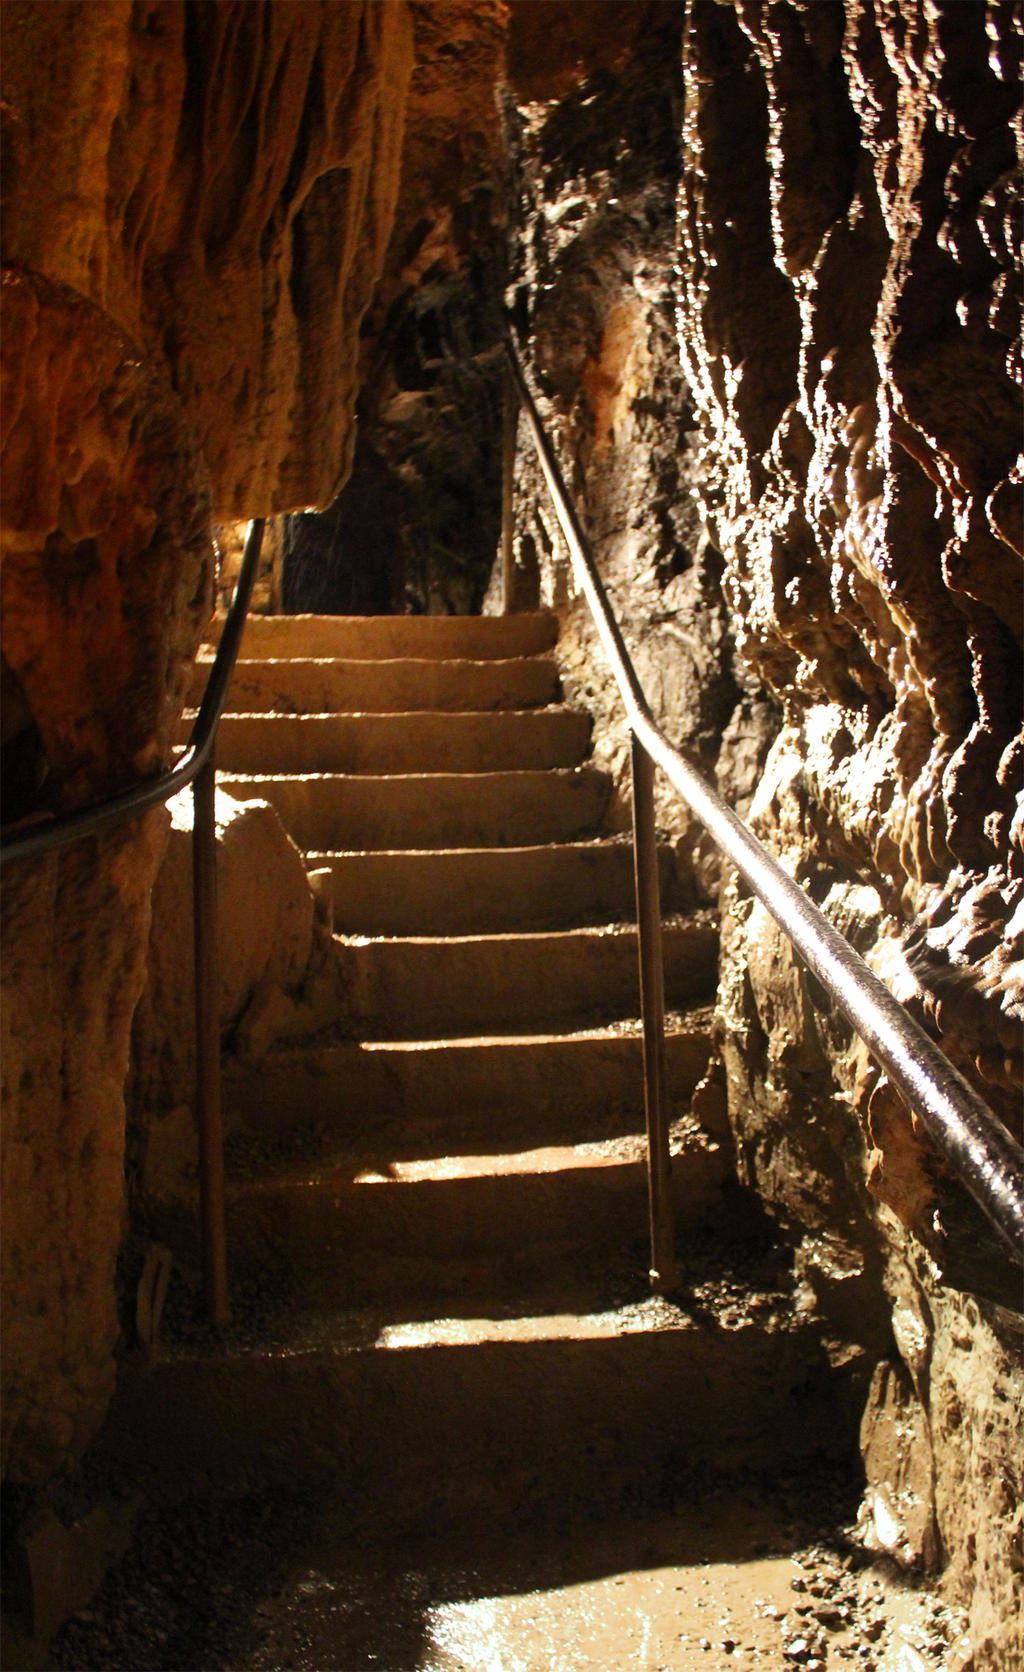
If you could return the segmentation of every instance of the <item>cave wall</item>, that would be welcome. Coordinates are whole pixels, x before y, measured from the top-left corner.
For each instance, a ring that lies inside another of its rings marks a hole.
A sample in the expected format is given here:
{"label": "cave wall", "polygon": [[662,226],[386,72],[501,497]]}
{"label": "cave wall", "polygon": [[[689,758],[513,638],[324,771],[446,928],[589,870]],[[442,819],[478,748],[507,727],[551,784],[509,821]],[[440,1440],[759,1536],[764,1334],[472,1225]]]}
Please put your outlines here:
{"label": "cave wall", "polygon": [[[3,652],[5,805],[23,815],[82,803],[158,766],[165,754],[212,587],[209,523],[328,503],[350,467],[358,386],[366,454],[344,536],[356,552],[365,506],[386,501],[403,557],[387,589],[415,607],[475,606],[496,531],[497,301],[506,276],[557,445],[642,676],[667,725],[1007,1118],[1019,1128],[1022,892],[1018,286],[1019,12],[1008,2],[531,0],[304,4],[10,0],[4,8]],[[951,1586],[970,1601],[978,1667],[1011,1665],[1021,1530],[1021,1345],[1002,1255],[859,1048],[816,998],[766,916],[735,885],[666,795],[659,811],[690,871],[694,897],[723,899],[723,954],[718,1029],[740,1169],[792,1238],[808,1297],[879,1367],[865,1421],[868,1531],[902,1560],[946,1562]],[[102,1411],[113,1377],[114,1261],[123,1223],[123,1082],[164,824],[161,816],[7,876],[4,895],[5,1472],[36,1482],[78,1454]],[[559,608],[565,685],[597,714],[601,753],[621,786],[613,817],[626,822],[625,735],[527,451],[520,448],[516,518],[518,599]],[[450,468],[451,519],[434,522],[427,489]],[[451,530],[480,535],[469,564]],[[505,117],[495,113],[505,51]]]}
{"label": "cave wall", "polygon": [[500,341],[506,253],[505,222],[506,135],[500,102],[509,9],[503,0],[411,0],[415,55],[402,160],[400,192],[382,278],[362,327],[357,442],[352,472],[330,512],[288,518],[280,537],[280,590],[285,611],[322,610],[331,613],[474,613],[480,609],[499,535],[502,372]]}
{"label": "cave wall", "polygon": [[[85,805],[165,764],[193,653],[213,600],[211,522],[330,501],[351,458],[359,331],[391,234],[413,53],[411,14],[404,2],[284,5],[206,0],[12,0],[2,8],[4,193],[2,509],[5,819]],[[97,1425],[112,1387],[117,1329],[114,1270],[124,1220],[124,1098],[131,1018],[144,981],[152,883],[165,841],[167,815],[160,811],[108,835],[6,870],[3,897],[3,1149],[4,1477],[38,1483],[75,1460]]]}
{"label": "cave wall", "polygon": [[[1022,911],[1020,410],[1019,303],[1020,13],[1014,5],[837,0],[638,7],[573,5],[539,52],[545,6],[514,6],[508,60],[519,145],[518,264],[512,276],[537,388],[641,676],[669,731],[704,768],[1019,1136],[1021,1127]],[[717,864],[666,798],[660,812],[693,862],[695,892],[722,891],[723,947],[717,1026],[740,1170],[792,1239],[808,1299],[879,1366],[864,1423],[866,1535],[901,1561],[944,1564],[952,1590],[970,1603],[977,1666],[1020,1665],[1022,1481],[1020,1284],[1003,1249],[842,1022],[824,1005],[765,912]],[[625,738],[525,443],[519,446],[516,543],[521,583],[562,612],[566,684],[597,712],[625,811]]]}
{"label": "cave wall", "polygon": [[[527,357],[612,602],[646,688],[670,736],[746,805],[775,720],[773,701],[736,659],[722,584],[722,560],[700,519],[695,494],[697,416],[680,363],[675,334],[676,200],[681,168],[683,5],[582,4],[564,9],[561,30],[552,30],[549,6],[522,0],[512,9],[508,64],[517,151],[509,218],[516,228],[509,292],[518,326],[529,331]],[[595,713],[596,755],[615,775],[617,792],[610,818],[622,827],[629,825],[629,746],[618,695],[605,667],[587,610],[575,596],[570,567],[521,421],[516,467],[515,590],[519,608],[538,601],[558,608],[563,620],[560,654],[567,693]],[[660,817],[674,832],[695,895],[714,899],[719,867],[698,828],[659,785]],[[497,575],[486,607],[502,607]]]}

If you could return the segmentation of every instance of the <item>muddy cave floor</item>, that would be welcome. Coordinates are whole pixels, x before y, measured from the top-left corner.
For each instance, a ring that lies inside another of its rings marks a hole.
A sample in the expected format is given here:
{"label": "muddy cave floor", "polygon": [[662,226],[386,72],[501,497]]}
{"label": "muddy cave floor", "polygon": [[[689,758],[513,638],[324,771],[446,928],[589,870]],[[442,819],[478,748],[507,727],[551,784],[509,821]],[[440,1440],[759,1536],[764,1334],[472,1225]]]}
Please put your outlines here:
{"label": "muddy cave floor", "polygon": [[960,1672],[971,1664],[962,1617],[935,1589],[864,1546],[857,1517],[864,1484],[857,1460],[844,1464],[816,1457],[790,1467],[673,1467],[646,1480],[588,1478],[517,1503],[515,1485],[491,1495],[488,1513],[460,1496],[458,1460],[438,1458],[438,1498],[410,1518],[383,1493],[376,1503],[336,1482],[285,1488],[251,1480],[226,1489],[205,1484],[149,1493],[140,1508],[132,1544],[88,1607],[66,1623],[50,1650],[53,1672],[115,1669],[119,1672],[570,1672],[710,1672],[747,1667],[772,1672],[860,1667],[869,1672]]}
{"label": "muddy cave floor", "polygon": [[855,1480],[822,1470],[768,1481],[748,1473],[728,1480],[690,1479],[684,1497],[621,1505],[616,1515],[546,1515],[542,1526],[508,1522],[467,1529],[451,1517],[413,1533],[353,1524],[325,1492],[258,1491],[235,1497],[204,1495],[142,1511],[134,1544],[91,1606],[65,1625],[52,1650],[52,1668],[365,1672],[616,1672],[620,1669],[820,1668],[850,1665],[885,1672],[915,1672],[961,1666],[962,1619],[936,1596],[863,1549],[842,1528],[854,1504]]}

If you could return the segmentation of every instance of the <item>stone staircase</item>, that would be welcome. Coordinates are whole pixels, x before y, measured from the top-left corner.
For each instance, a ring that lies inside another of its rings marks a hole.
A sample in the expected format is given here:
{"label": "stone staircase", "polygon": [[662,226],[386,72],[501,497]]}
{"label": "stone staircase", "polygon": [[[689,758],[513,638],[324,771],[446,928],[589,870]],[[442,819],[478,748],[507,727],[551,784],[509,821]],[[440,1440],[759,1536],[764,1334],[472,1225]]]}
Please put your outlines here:
{"label": "stone staircase", "polygon": [[[269,799],[303,853],[325,911],[332,912],[338,1007],[312,1035],[277,1045],[259,1064],[226,1063],[229,1264],[236,1317],[221,1343],[169,1301],[170,1335],[156,1362],[126,1372],[111,1425],[120,1465],[181,1481],[329,1479],[353,1515],[417,1520],[599,1503],[651,1488],[713,1453],[721,1469],[849,1440],[835,1413],[829,1368],[811,1320],[796,1308],[773,1254],[741,1264],[752,1218],[735,1191],[714,1097],[690,1102],[708,1066],[718,943],[710,914],[686,911],[671,849],[661,852],[674,1197],[689,1272],[686,1293],[670,1301],[648,1294],[641,1054],[631,843],[602,829],[610,784],[588,761],[589,719],[559,702],[555,618],[543,613],[502,618],[261,618],[250,622],[220,738],[221,785],[233,796]],[[196,1255],[193,1227],[172,1221],[152,1227],[188,1267]]]}

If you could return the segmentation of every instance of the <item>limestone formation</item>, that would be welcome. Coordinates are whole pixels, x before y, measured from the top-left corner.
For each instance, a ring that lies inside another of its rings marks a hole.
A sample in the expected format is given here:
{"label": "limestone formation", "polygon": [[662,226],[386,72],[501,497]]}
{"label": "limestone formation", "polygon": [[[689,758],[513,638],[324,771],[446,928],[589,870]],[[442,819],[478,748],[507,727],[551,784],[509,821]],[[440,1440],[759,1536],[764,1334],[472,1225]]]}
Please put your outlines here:
{"label": "limestone formation", "polygon": [[[1020,1132],[1024,838],[1021,713],[1020,203],[1022,23],[1015,0],[487,0],[342,0],[319,6],[232,0],[9,0],[4,7],[3,790],[18,819],[85,802],[164,763],[213,585],[209,523],[328,504],[358,458],[334,527],[354,608],[476,606],[497,527],[499,299],[506,285],[559,454],[653,705],[688,751],[1007,1121]],[[690,893],[724,912],[715,1091],[725,1079],[738,1169],[791,1240],[802,1294],[831,1320],[837,1345],[879,1365],[863,1429],[871,1535],[900,1559],[946,1563],[950,1590],[970,1605],[976,1669],[1015,1665],[1021,1501],[1019,1290],[984,1221],[772,925],[664,790],[658,815],[690,863]],[[15,1480],[42,1481],[82,1450],[112,1385],[115,1258],[123,1227],[123,1086],[165,819],[145,822],[9,875],[4,896],[5,1469]],[[626,735],[533,464],[522,446],[517,467],[516,598],[557,606],[566,693],[595,712],[598,758],[617,780],[612,824],[627,822]],[[357,545],[370,518],[377,550]]]}
{"label": "limestone formation", "polygon": [[412,0],[415,64],[410,87],[399,196],[384,271],[362,331],[358,438],[351,477],[327,517],[289,517],[283,535],[283,593],[285,609],[363,613],[407,607],[416,611],[465,613],[479,610],[498,537],[501,399],[500,311],[505,272],[506,137],[500,99],[506,41],[507,7],[503,0]]}
{"label": "limestone formation", "polygon": [[212,478],[216,511],[226,517],[328,502],[343,478],[350,447],[359,319],[369,301],[391,229],[412,54],[410,17],[404,0],[382,6],[357,0],[325,6],[285,6],[233,0],[207,7],[162,0],[93,5],[90,0],[16,0],[5,8],[5,259],[64,283],[102,307],[173,380]]}
{"label": "limestone formation", "polygon": [[[93,801],[164,766],[196,644],[212,603],[211,509],[223,520],[330,500],[345,472],[351,446],[359,329],[391,233],[412,56],[412,26],[405,2],[310,5],[59,0],[14,0],[3,8],[3,642],[6,817],[36,816]],[[130,1020],[143,983],[150,894],[167,817],[158,815],[43,862],[12,865],[4,889],[5,1476],[38,1482],[73,1460],[91,1435],[112,1385],[115,1332],[114,1264],[123,1229],[123,1098]]]}
{"label": "limestone formation", "polygon": [[[575,9],[576,32],[531,84],[531,48],[514,53],[524,180],[517,277],[532,327],[534,375],[642,677],[668,728],[751,817],[756,830],[1019,1134],[1021,1115],[1021,869],[1019,321],[1008,300],[1019,288],[1020,14],[1012,5],[892,4],[888,1],[692,4],[623,17],[610,7],[598,64],[586,62],[587,7]],[[906,1476],[926,1495],[896,1534],[922,1558],[940,1550],[972,1610],[978,1666],[1007,1666],[1020,1600],[1012,1573],[1023,1456],[1005,1412],[1020,1406],[1019,1289],[1003,1251],[859,1046],[813,988],[771,918],[725,875],[719,1025],[739,1167],[793,1237],[810,1294],[892,1371],[865,1420],[871,1491]],[[607,749],[626,765],[616,714],[542,494],[525,464],[517,516],[518,561],[570,617],[567,678],[613,727]],[[898,1405],[904,1454],[892,1456],[877,1438]],[[985,1368],[961,1394],[968,1342]],[[661,813],[692,846],[688,822],[666,802]],[[698,849],[698,875],[714,889],[716,866]]]}
{"label": "limestone formation", "polygon": [[[306,973],[312,949],[313,900],[301,859],[272,809],[263,801],[238,802],[218,789],[216,811],[218,845],[218,932],[221,991],[220,1022],[224,1033],[236,1026],[256,995],[271,989],[296,990]],[[194,1100],[194,988],[191,941],[187,928],[192,912],[192,796],[187,790],[172,800],[168,846],[153,891],[152,925],[147,960],[147,988],[136,1013],[133,1048],[132,1101],[135,1111],[161,1114]]]}

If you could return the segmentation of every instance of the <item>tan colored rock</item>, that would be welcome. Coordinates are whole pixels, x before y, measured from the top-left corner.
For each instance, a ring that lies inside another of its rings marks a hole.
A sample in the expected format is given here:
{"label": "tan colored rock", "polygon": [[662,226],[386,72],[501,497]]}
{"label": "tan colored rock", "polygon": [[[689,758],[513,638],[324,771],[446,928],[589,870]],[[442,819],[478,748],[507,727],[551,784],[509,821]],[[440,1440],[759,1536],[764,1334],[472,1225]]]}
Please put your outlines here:
{"label": "tan colored rock", "polygon": [[[525,235],[513,282],[530,301],[535,382],[627,641],[666,728],[750,815],[758,833],[1014,1128],[1021,1122],[1021,692],[1020,435],[1020,336],[1006,299],[1020,290],[1021,20],[1012,6],[740,1],[660,9],[617,53],[614,7],[599,72],[587,83],[586,7],[550,35],[549,62],[526,20],[543,21],[544,6],[514,8],[509,65],[519,96]],[[1011,1501],[1020,1451],[1003,1418],[1024,1399],[1019,1350],[1006,1253],[799,965],[764,912],[726,878],[718,1018],[739,1172],[799,1240],[798,1264],[811,1270],[813,1249],[836,1250],[849,1282],[808,1276],[820,1304],[876,1360],[897,1349],[907,1369],[890,1455],[872,1473],[930,1472],[935,1484],[936,1548],[948,1562],[949,1586],[971,1604],[979,1669],[1019,1663],[1019,1520]],[[617,703],[600,668],[546,499],[523,447],[517,465],[517,558],[565,616],[563,680],[596,714],[596,750],[622,780],[625,758]],[[974,1381],[956,1439],[940,1415],[974,1336],[990,1382]],[[667,795],[658,808],[711,890],[720,878]],[[659,224],[659,190],[675,166],[677,219]],[[675,155],[658,124],[676,95]],[[659,340],[659,324],[674,317],[676,365]],[[662,72],[644,49],[663,27]],[[676,511],[692,497],[704,536]]]}
{"label": "tan colored rock", "polygon": [[55,810],[88,802],[150,774],[166,760],[172,727],[182,704],[198,634],[213,602],[207,478],[177,399],[107,316],[76,292],[29,272],[9,270],[3,276],[3,426],[0,438],[4,483],[2,592],[4,657],[20,683],[49,767],[45,801]]}
{"label": "tan colored rock", "polygon": [[904,1566],[930,1565],[935,1555],[933,1461],[924,1416],[903,1365],[885,1361],[876,1368],[861,1427],[861,1448],[868,1482],[866,1535],[869,1546],[886,1553]]}
{"label": "tan colored rock", "polygon": [[[1020,1423],[1022,1338],[1019,1320],[1008,1329],[1009,1318],[999,1310],[947,1289],[927,1298],[931,1315],[921,1333],[926,1342],[932,1332],[927,1407],[934,1456],[937,1523],[949,1554],[951,1587],[968,1603],[976,1665],[998,1669],[1018,1667],[1024,1657],[1024,1575],[1014,1557],[1024,1533],[1024,1437]],[[906,1282],[904,1291],[912,1305],[913,1284]]]}
{"label": "tan colored rock", "polygon": [[344,475],[350,442],[359,320],[371,297],[391,229],[412,54],[411,18],[404,2],[259,7],[233,0],[204,9],[173,0],[94,6],[90,0],[16,0],[4,9],[5,144],[8,176],[4,225],[5,259],[39,271],[93,300],[171,376],[209,469],[217,512],[225,518],[330,501]]}
{"label": "tan colored rock", "polygon": [[[264,801],[240,802],[217,790],[218,941],[221,984],[220,1020],[223,1033],[237,1023],[258,992],[298,989],[306,972],[312,947],[313,901],[302,859],[271,807]],[[194,1102],[194,981],[192,935],[192,796],[185,790],[170,803],[171,823],[166,854],[154,886],[147,987],[137,1011],[133,1035],[133,1106],[147,1116],[176,1109]]]}
{"label": "tan colored rock", "polygon": [[[17,815],[85,804],[166,765],[195,645],[212,603],[211,507],[224,519],[329,500],[347,468],[360,330],[391,230],[412,54],[411,18],[405,2],[196,6],[182,0],[16,0],[0,9],[3,42],[4,247],[2,572],[5,765],[17,755]],[[124,1227],[124,1087],[130,1019],[142,987],[151,889],[167,818],[155,816],[51,860],[12,867],[4,886],[4,1473],[36,1482],[75,1459],[101,1419],[114,1375],[116,1255]]]}
{"label": "tan colored rock", "polygon": [[166,814],[158,808],[137,825],[78,844],[37,864],[8,866],[3,885],[3,1314],[4,1336],[3,1464],[6,1479],[39,1483],[78,1458],[101,1420],[114,1383],[117,1332],[115,1261],[124,1229],[124,1090],[132,1014],[144,980],[151,886],[165,836]]}
{"label": "tan colored rock", "polygon": [[[1019,138],[1020,24],[1011,9],[854,1],[841,7],[794,2],[783,6],[691,7],[685,39],[685,165],[681,182],[679,347],[701,423],[701,507],[726,562],[724,579],[743,659],[784,701],[786,721],[754,807],[759,833],[836,919],[1012,1125],[1019,1119],[1014,1032],[1019,859],[1010,825],[1018,789],[1020,572],[1011,525],[997,514],[1019,474],[1017,324],[1008,327],[1001,302],[1021,263],[1012,209]],[[821,1232],[821,1216],[885,1266],[888,1297],[875,1289],[875,1307],[918,1317],[919,1350],[896,1332],[903,1361],[925,1354],[888,1416],[878,1388],[867,1454],[872,1493],[930,1472],[950,1583],[970,1598],[978,1667],[1014,1664],[1006,1621],[1013,1617],[1015,1510],[994,1504],[990,1480],[1016,1477],[1020,1453],[1001,1417],[1006,1400],[1020,1408],[1020,1370],[994,1373],[1013,1336],[1007,1315],[977,1323],[993,1378],[962,1403],[959,1436],[940,1417],[960,1358],[945,1321],[975,1307],[955,1287],[984,1283],[983,1232],[904,1110],[833,1021],[818,1027],[836,1078],[784,1062],[768,1018],[791,1014],[803,983],[781,960],[764,958],[762,923],[741,894],[729,894],[722,990],[731,1109],[741,1163],[780,1214]],[[883,1510],[925,1559],[929,1542],[892,1500]],[[820,1158],[806,1126],[810,1114],[831,1138]],[[876,892],[874,913],[853,910],[857,886]],[[932,1247],[944,1281],[920,1254],[915,1235]],[[1006,1257],[988,1242],[990,1283]],[[869,1205],[865,1179],[886,1206]]]}
{"label": "tan colored rock", "polygon": [[[85,804],[152,773],[165,760],[199,627],[210,600],[209,504],[204,472],[175,396],[106,315],[73,291],[25,271],[3,277],[3,654],[20,697],[20,737],[34,741],[37,769],[16,810],[25,815]],[[4,1231],[4,1467],[10,1477],[38,1482],[79,1455],[102,1416],[113,1384],[116,1335],[115,1258],[124,1229],[124,1087],[132,1013],[143,984],[150,892],[168,820],[160,810],[98,839],[77,843],[56,858],[8,866],[3,895]]]}

